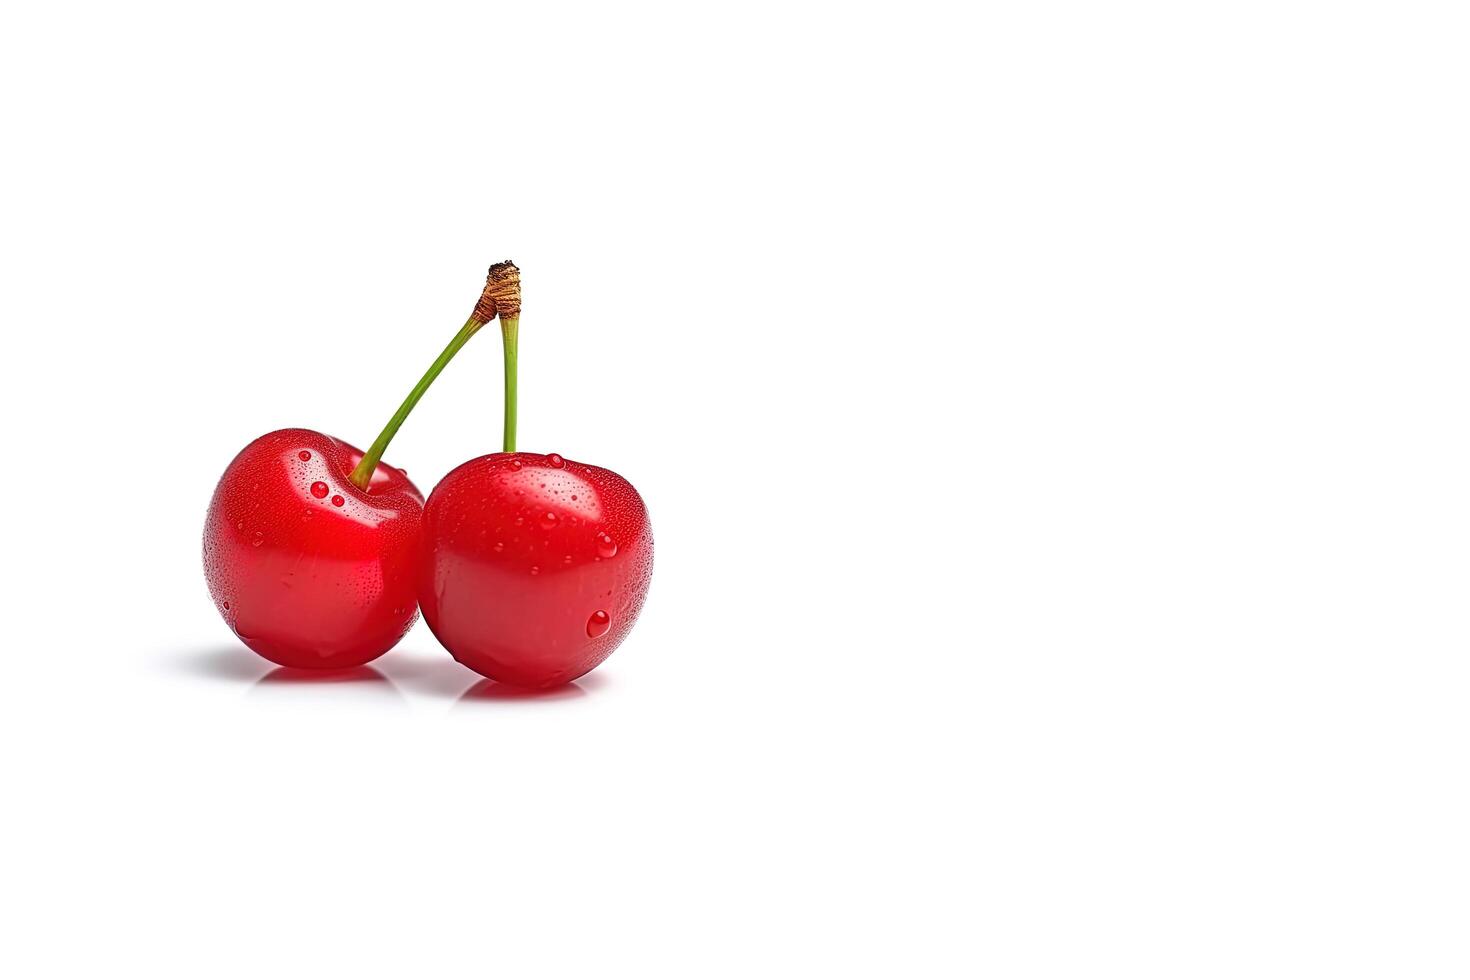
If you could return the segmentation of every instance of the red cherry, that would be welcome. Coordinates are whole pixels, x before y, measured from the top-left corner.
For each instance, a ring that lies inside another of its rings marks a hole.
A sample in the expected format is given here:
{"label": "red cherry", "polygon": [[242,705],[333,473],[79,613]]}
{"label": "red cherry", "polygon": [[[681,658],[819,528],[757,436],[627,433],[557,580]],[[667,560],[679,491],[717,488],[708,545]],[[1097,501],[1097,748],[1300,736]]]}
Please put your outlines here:
{"label": "red cherry", "polygon": [[409,630],[417,615],[413,576],[425,499],[403,472],[380,461],[364,490],[348,478],[364,453],[340,440],[306,429],[283,429],[255,439],[232,461],[219,482],[208,510],[203,541],[205,572],[211,596],[226,622],[250,649],[282,666],[339,669],[362,665],[386,652]]}
{"label": "red cherry", "polygon": [[228,467],[217,487],[208,512],[204,538],[205,571],[210,591],[222,616],[247,647],[283,666],[338,669],[359,666],[385,653],[408,631],[417,615],[414,576],[425,500],[403,471],[381,462],[384,451],[423,395],[463,346],[498,313],[500,300],[518,289],[518,270],[507,261],[492,266],[475,310],[399,406],[366,454],[341,441],[311,430],[290,429],[269,433],[247,446]]}
{"label": "red cherry", "polygon": [[460,663],[497,681],[528,687],[550,687],[568,682],[595,668],[614,651],[630,631],[644,602],[653,565],[653,540],[645,504],[633,486],[615,472],[551,455],[500,452],[463,463],[440,482],[426,503],[417,595],[426,620],[436,637]]}

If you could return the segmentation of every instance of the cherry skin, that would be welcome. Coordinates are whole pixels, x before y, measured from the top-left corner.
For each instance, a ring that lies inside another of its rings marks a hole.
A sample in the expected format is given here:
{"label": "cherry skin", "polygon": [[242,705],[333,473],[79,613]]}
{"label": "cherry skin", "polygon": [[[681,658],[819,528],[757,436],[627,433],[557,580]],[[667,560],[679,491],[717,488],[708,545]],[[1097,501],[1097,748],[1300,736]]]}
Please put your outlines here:
{"label": "cherry skin", "polygon": [[248,647],[266,659],[286,667],[332,669],[357,667],[374,659],[396,645],[418,616],[413,581],[425,498],[401,470],[379,462],[365,491],[348,478],[364,454],[347,443],[308,429],[282,429],[255,439],[231,462],[218,484],[207,513],[203,542],[205,573],[210,593],[227,624]]}
{"label": "cherry skin", "polygon": [[634,487],[615,472],[553,455],[499,452],[466,462],[447,475],[432,492],[426,506],[418,580],[419,602],[431,631],[460,663],[498,682],[541,689],[564,684],[594,669],[627,637],[644,603],[652,571],[653,541],[646,506]]}

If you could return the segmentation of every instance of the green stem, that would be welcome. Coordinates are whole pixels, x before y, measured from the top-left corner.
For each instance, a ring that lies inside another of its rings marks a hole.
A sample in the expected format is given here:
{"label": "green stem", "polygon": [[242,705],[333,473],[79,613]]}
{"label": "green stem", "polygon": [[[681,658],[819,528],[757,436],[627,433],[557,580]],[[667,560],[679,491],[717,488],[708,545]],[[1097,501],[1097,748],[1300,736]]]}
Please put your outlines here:
{"label": "green stem", "polygon": [[412,390],[350,475],[351,482],[361,489],[366,489],[377,466],[388,446],[405,420],[429,387],[464,345],[485,323],[472,316],[458,332]]}
{"label": "green stem", "polygon": [[517,403],[518,317],[501,317],[504,352],[504,413],[503,452],[510,453],[516,451]]}

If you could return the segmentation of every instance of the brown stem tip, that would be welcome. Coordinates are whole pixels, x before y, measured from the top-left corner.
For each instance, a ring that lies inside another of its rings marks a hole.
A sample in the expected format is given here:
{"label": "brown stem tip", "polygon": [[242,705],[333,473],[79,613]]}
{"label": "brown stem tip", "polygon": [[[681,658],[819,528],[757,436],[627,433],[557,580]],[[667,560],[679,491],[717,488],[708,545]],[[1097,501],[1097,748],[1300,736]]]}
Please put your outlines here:
{"label": "brown stem tip", "polygon": [[520,275],[518,268],[510,260],[490,266],[486,284],[473,313],[475,319],[488,323],[497,316],[514,319],[518,318],[521,304]]}

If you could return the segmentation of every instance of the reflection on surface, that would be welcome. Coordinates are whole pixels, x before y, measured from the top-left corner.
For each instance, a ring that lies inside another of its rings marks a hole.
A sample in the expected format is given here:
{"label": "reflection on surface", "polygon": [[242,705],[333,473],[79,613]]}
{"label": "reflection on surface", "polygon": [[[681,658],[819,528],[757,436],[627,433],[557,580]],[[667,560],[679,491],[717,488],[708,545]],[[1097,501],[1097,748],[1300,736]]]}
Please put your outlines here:
{"label": "reflection on surface", "polygon": [[373,667],[364,665],[357,667],[332,670],[311,670],[300,668],[278,667],[268,672],[258,680],[256,684],[328,684],[366,682],[390,683],[384,675]]}
{"label": "reflection on surface", "polygon": [[313,691],[315,697],[356,699],[363,694],[375,699],[389,698],[402,704],[404,698],[396,685],[374,665],[322,671],[276,666],[243,647],[226,645],[207,649],[184,656],[175,663],[186,674],[245,687],[251,696],[279,697],[294,691]]}
{"label": "reflection on surface", "polygon": [[315,702],[332,701],[359,701],[365,699],[405,706],[406,702],[402,693],[384,674],[373,666],[363,666],[331,670],[318,670],[284,667],[276,667],[268,671],[249,687],[248,693],[251,698],[283,699],[294,700],[309,698]]}
{"label": "reflection on surface", "polygon": [[587,693],[577,681],[549,689],[531,689],[502,684],[490,679],[484,679],[468,687],[459,697],[459,703],[494,701],[552,701],[583,697]]}
{"label": "reflection on surface", "polygon": [[489,702],[553,702],[582,698],[603,688],[607,683],[606,676],[595,671],[566,684],[551,689],[528,689],[500,683],[489,679],[482,679],[464,689],[457,700],[457,704],[471,704]]}
{"label": "reflection on surface", "polygon": [[240,645],[220,645],[169,660],[172,667],[193,677],[226,682],[246,689],[252,697],[298,697],[307,694],[315,700],[358,700],[362,697],[406,703],[405,692],[453,701],[458,704],[559,702],[581,698],[604,687],[609,681],[599,670],[559,687],[543,690],[520,688],[481,677],[441,651],[432,653],[409,650],[394,650],[368,665],[344,669],[323,671],[275,666]]}

